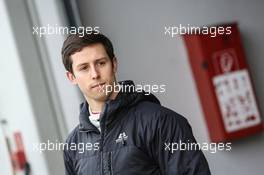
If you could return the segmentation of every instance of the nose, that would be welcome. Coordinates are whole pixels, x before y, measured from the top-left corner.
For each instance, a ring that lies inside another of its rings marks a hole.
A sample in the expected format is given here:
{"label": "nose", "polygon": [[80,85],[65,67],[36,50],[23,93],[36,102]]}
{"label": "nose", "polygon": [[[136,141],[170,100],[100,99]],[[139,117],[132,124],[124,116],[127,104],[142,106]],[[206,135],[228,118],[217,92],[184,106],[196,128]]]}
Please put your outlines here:
{"label": "nose", "polygon": [[90,75],[91,73],[91,78],[94,79],[98,79],[100,75],[96,67],[95,66],[91,66],[91,67],[90,71],[91,69]]}

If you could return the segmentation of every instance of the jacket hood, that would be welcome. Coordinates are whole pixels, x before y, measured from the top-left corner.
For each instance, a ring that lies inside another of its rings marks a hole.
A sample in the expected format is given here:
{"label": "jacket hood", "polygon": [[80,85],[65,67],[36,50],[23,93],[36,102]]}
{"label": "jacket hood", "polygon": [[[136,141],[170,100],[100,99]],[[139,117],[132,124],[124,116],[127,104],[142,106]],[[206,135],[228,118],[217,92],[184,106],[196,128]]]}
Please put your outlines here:
{"label": "jacket hood", "polygon": [[[118,94],[115,100],[112,101],[117,103],[119,107],[122,107],[127,106],[125,107],[133,106],[137,104],[142,101],[147,101],[155,103],[160,104],[159,100],[152,94],[151,93],[147,94],[142,89],[142,92],[138,92],[135,90],[134,89],[136,88],[134,83],[130,80],[125,80],[127,81],[122,81],[118,83],[121,85],[122,89]],[[131,90],[132,89],[134,90]]]}
{"label": "jacket hood", "polygon": [[[119,112],[124,109],[129,108],[136,105],[141,102],[146,101],[147,101],[161,105],[159,101],[153,94],[149,93],[147,94],[143,91],[138,92],[134,89],[136,88],[132,80],[127,80],[125,81],[118,82],[121,87],[119,92],[114,100],[110,100],[106,101],[104,108],[104,110],[100,113],[106,113],[105,118],[106,116],[106,121],[107,123],[111,123],[114,119],[115,113]],[[85,100],[80,106],[80,129],[90,129],[94,128],[94,127],[89,120],[88,116],[90,116],[88,108],[89,106],[87,102]]]}

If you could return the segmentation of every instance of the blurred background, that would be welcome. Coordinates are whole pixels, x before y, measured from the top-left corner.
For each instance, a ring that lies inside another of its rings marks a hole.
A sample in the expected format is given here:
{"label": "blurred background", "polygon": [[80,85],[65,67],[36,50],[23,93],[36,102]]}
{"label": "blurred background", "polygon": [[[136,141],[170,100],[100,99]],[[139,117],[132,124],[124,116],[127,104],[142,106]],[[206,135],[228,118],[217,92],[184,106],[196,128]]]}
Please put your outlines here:
{"label": "blurred background", "polygon": [[[79,104],[84,100],[77,87],[73,86],[67,81],[60,53],[62,44],[67,35],[56,34],[39,36],[34,34],[34,28],[49,25],[56,26],[98,26],[100,31],[109,37],[113,43],[119,66],[117,80],[131,79],[140,84],[166,84],[166,92],[161,94],[155,94],[160,100],[163,105],[172,109],[185,116],[191,124],[194,134],[198,142],[210,142],[209,135],[204,115],[188,58],[188,53],[183,40],[181,36],[169,37],[164,34],[166,26],[176,26],[183,25],[202,26],[222,23],[237,22],[241,33],[242,42],[259,105],[260,114],[264,114],[264,75],[263,71],[264,61],[264,38],[263,34],[264,22],[264,2],[260,0],[203,0],[199,1],[191,0],[148,0],[142,1],[103,0],[0,0],[0,78],[0,117],[1,121],[0,140],[0,175],[14,175],[11,160],[13,150],[19,150],[24,153],[31,169],[31,174],[38,175],[47,175],[64,174],[62,151],[47,151],[40,153],[33,148],[35,144],[48,141],[63,142],[69,133],[78,123]],[[264,133],[260,133],[232,142],[232,151],[219,151],[215,153],[204,151],[213,175],[249,175],[247,174],[262,175],[264,171]],[[22,170],[16,170],[18,174],[23,174]]]}

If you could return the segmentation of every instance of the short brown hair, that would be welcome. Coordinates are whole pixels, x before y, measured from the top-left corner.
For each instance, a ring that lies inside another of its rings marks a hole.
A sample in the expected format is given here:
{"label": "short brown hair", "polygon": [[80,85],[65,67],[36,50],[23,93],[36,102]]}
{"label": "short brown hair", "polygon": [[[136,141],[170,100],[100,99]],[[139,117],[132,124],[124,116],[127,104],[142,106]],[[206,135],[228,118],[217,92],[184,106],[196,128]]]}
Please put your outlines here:
{"label": "short brown hair", "polygon": [[70,34],[66,39],[63,44],[61,52],[62,56],[63,63],[66,70],[72,73],[73,73],[71,55],[82,50],[84,47],[95,44],[99,43],[102,44],[111,61],[112,61],[115,56],[114,54],[114,50],[111,42],[106,36],[100,33],[94,31],[90,34],[87,34],[87,33],[83,36],[77,33],[78,34]]}

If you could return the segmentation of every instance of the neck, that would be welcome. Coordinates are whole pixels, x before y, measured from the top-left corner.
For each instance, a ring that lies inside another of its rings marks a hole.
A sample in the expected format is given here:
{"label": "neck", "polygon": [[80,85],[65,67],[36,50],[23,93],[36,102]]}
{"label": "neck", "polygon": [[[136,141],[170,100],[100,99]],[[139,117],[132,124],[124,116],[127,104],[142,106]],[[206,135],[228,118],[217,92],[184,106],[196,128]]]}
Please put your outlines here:
{"label": "neck", "polygon": [[100,112],[102,111],[105,104],[107,100],[114,100],[116,97],[118,93],[118,92],[113,91],[107,99],[106,97],[106,100],[99,101],[101,100],[99,100],[89,99],[85,97],[87,102],[88,103],[91,110],[91,112],[96,113]]}

